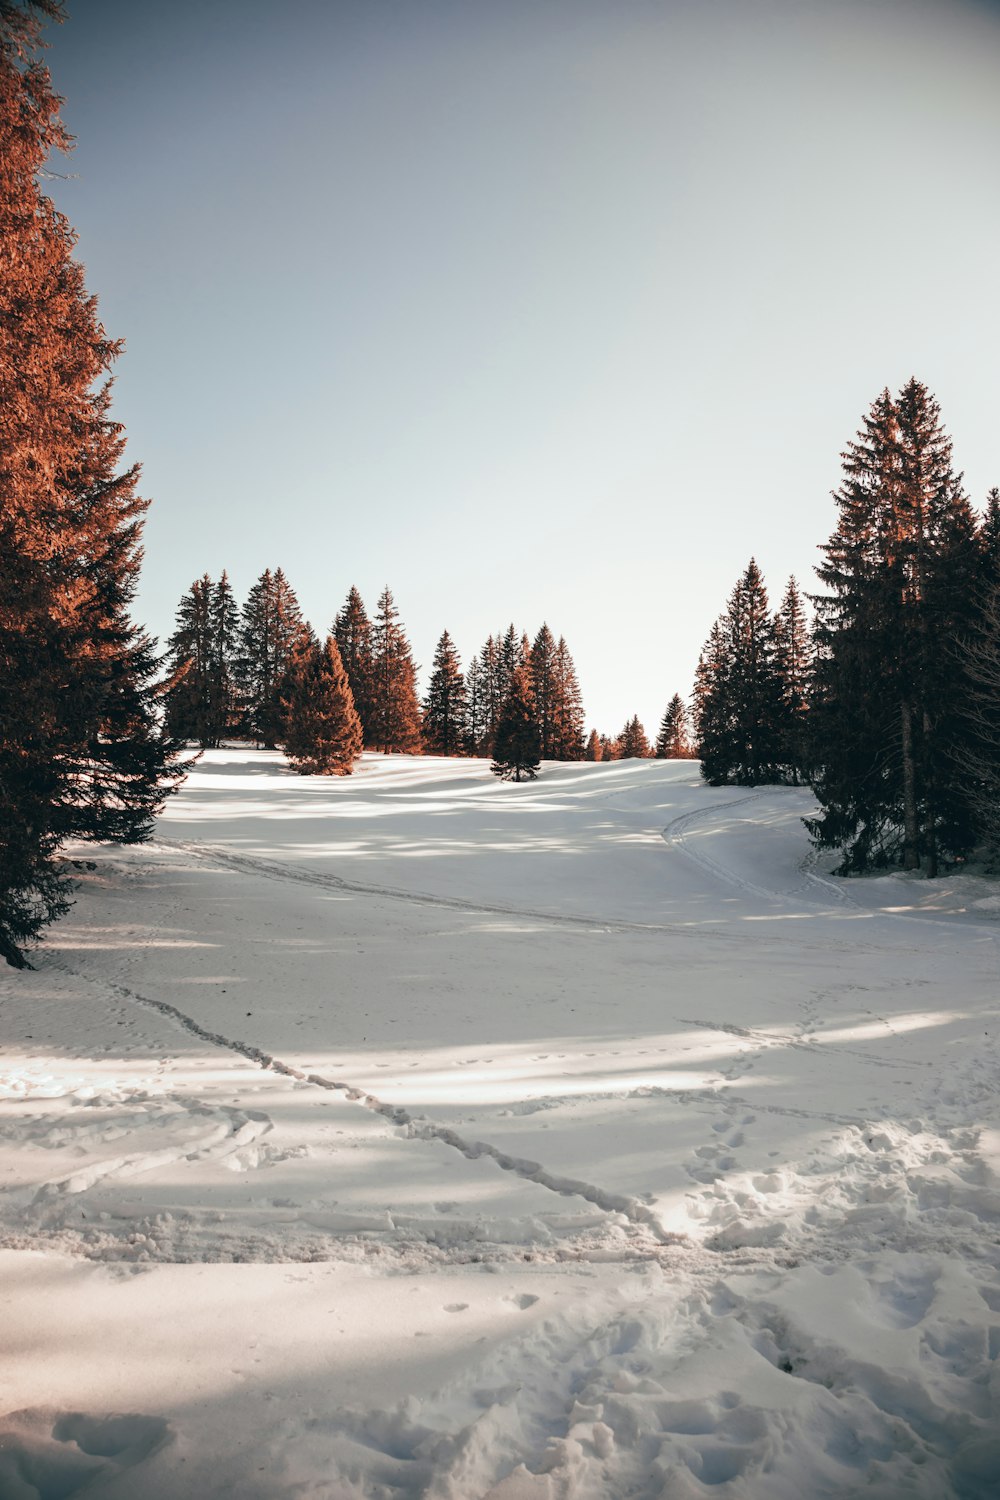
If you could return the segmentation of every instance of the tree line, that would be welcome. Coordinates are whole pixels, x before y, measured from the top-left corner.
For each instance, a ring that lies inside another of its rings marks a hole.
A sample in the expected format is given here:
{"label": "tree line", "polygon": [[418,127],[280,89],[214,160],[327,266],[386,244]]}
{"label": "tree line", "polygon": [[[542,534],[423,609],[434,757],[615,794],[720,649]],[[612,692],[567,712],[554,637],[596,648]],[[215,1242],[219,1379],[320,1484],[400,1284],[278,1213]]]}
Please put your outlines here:
{"label": "tree line", "polygon": [[811,622],[794,578],[773,615],[758,565],[752,559],[705,643],[697,669],[692,709],[703,774],[710,783],[809,782],[820,808],[806,823],[817,847],[840,850],[842,874],[896,865],[934,875],[979,850],[1000,859],[1000,491],[992,488],[978,514],[964,491],[938,404],[925,385],[911,378],[895,397],[885,389],[866,412],[860,430],[844,451],[835,529],[823,547]]}

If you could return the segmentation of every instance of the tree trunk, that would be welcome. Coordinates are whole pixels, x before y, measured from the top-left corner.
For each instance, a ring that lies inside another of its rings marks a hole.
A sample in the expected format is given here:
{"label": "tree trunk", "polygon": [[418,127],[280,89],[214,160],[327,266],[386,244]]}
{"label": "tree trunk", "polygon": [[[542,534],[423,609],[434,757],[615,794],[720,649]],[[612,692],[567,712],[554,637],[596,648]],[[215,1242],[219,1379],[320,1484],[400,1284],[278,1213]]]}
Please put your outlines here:
{"label": "tree trunk", "polygon": [[923,715],[924,758],[928,768],[927,805],[928,809],[925,827],[925,840],[928,852],[928,878],[936,878],[938,874],[938,847],[936,831],[936,810],[935,779],[933,774],[932,743],[932,727],[929,715],[925,708]]}
{"label": "tree trunk", "polygon": [[904,828],[903,867],[906,871],[920,869],[919,838],[916,798],[916,778],[913,745],[911,708],[905,701],[901,706],[901,730],[902,752]]}

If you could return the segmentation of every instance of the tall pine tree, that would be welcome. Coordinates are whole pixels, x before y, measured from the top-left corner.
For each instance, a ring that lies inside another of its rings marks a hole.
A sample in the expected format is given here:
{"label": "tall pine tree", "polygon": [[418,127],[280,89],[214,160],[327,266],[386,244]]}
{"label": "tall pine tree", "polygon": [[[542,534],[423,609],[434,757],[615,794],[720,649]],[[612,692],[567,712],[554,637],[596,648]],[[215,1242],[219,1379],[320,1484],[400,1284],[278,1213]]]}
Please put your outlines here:
{"label": "tall pine tree", "polygon": [[809,757],[808,713],[813,651],[811,638],[802,598],[795,578],[791,577],[774,620],[775,642],[775,663],[778,680],[778,699],[776,715],[776,760],[794,785],[807,774]]}
{"label": "tall pine tree", "polygon": [[843,481],[834,495],[840,515],[817,572],[828,592],[818,597],[816,689],[812,714],[818,766],[812,781],[823,812],[808,824],[817,844],[841,849],[843,872],[899,862],[907,869],[936,873],[940,856],[964,853],[974,836],[967,788],[954,769],[968,687],[956,665],[955,644],[970,628],[978,554],[974,516],[952,465],[952,444],[942,425],[938,404],[923,385],[911,378],[895,400],[886,389],[875,401],[843,458]]}
{"label": "tall pine tree", "polygon": [[423,707],[423,747],[429,753],[449,756],[461,754],[465,750],[466,732],[466,691],[459,658],[449,633],[445,629],[436,648],[432,672]]}
{"label": "tall pine tree", "polygon": [[333,631],[350,684],[366,745],[373,745],[374,721],[374,671],[371,624],[361,595],[357,588],[352,586],[343,606],[336,616],[333,625]]}
{"label": "tall pine tree", "polygon": [[267,568],[251,588],[241,613],[239,632],[239,670],[243,732],[262,746],[274,748],[282,737],[282,714],[280,688],[294,650],[301,641],[305,623],[295,593],[280,567],[273,572]]}
{"label": "tall pine tree", "polygon": [[373,747],[385,753],[395,752],[414,753],[421,749],[420,709],[416,692],[416,671],[407,637],[402,627],[392,594],[387,586],[380,596],[372,633],[373,688],[371,738]]}
{"label": "tall pine tree", "polygon": [[137,496],[138,467],[123,468],[124,432],[110,414],[110,369],[121,345],[107,338],[73,252],[74,232],[37,184],[49,153],[69,147],[48,72],[38,59],[40,20],[62,18],[62,7],[47,0],[21,5],[5,0],[0,9],[0,432],[0,952],[10,963],[23,963],[22,949],[66,906],[67,888],[57,862],[58,845],[68,836],[133,843],[145,839],[170,783],[179,776],[174,747],[160,732],[152,679],[159,667],[152,643],[129,617],[141,560],[140,537],[147,502]]}

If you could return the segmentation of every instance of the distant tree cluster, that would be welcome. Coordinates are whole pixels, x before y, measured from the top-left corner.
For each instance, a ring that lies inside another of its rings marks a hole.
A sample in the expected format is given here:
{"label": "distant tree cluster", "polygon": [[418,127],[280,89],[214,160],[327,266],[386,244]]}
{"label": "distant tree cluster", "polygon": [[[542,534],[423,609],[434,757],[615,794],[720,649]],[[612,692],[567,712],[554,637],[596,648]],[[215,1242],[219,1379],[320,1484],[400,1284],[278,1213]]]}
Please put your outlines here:
{"label": "distant tree cluster", "polygon": [[628,720],[617,736],[611,737],[592,730],[585,747],[584,759],[592,762],[636,758],[676,759],[687,760],[696,758],[690,715],[681,695],[676,692],[670,700],[664,713],[656,740],[651,745],[644,727],[637,715]]}
{"label": "distant tree cluster", "polygon": [[978,518],[962,488],[936,399],[913,378],[894,398],[887,389],[875,400],[843,457],[843,479],[835,495],[839,518],[817,571],[823,590],[812,597],[816,615],[810,626],[794,579],[773,616],[759,569],[752,560],[705,644],[697,669],[693,709],[703,775],[713,784],[808,780],[821,807],[808,826],[818,847],[839,849],[843,874],[894,865],[935,875],[943,861],[962,860],[979,847],[1000,858],[1000,497],[994,488]]}
{"label": "distant tree cluster", "polygon": [[[426,695],[419,700],[411,648],[390,589],[383,590],[373,619],[353,586],[322,644],[303,617],[293,589],[280,568],[263,572],[239,609],[225,572],[216,582],[208,574],[195,581],[180,601],[168,647],[167,722],[172,736],[210,748],[227,738],[245,739],[269,747],[281,745],[300,770],[348,773],[364,747],[376,751],[493,757],[497,775],[534,776],[541,759],[580,760],[585,754],[583,706],[576,670],[566,642],[543,624],[532,641],[513,627],[489,637],[464,674],[455,644],[446,629],[437,643]],[[531,733],[512,736],[512,717],[529,724]],[[323,755],[311,751],[323,720]],[[344,732],[332,734],[338,715]]]}
{"label": "distant tree cluster", "polygon": [[110,416],[110,370],[121,345],[107,338],[73,252],[75,237],[68,223],[39,188],[38,180],[50,151],[69,146],[48,72],[38,60],[41,22],[62,19],[61,6],[48,0],[22,5],[6,0],[0,6],[0,461],[0,955],[16,967],[24,964],[23,950],[68,903],[69,882],[57,851],[66,838],[132,843],[145,839],[166,793],[180,773],[170,738],[161,733],[153,679],[159,667],[150,639],[132,622],[129,611],[137,582],[144,501],[137,494],[138,468],[123,467],[124,431]]}

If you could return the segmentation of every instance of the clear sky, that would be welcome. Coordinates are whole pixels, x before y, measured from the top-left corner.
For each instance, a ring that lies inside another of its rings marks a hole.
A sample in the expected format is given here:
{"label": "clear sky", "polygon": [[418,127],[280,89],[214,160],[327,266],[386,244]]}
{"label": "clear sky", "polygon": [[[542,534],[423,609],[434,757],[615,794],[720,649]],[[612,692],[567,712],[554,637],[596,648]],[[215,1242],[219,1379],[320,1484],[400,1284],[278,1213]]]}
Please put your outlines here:
{"label": "clear sky", "polygon": [[127,340],[117,371],[116,408],[152,499],[138,616],[163,638],[193,577],[228,569],[240,599],[265,566],[283,566],[315,628],[324,632],[353,583],[371,608],[388,582],[425,674],[441,629],[450,629],[464,660],[509,620],[533,634],[543,619],[568,638],[592,725],[612,734],[636,711],[653,732],[673,691],[688,695],[698,651],[737,576],[755,553],[776,603],[790,572],[810,588],[817,547],[831,532],[840,452],[875,394],[915,374],[937,393],[975,504],[1000,477],[997,363],[1000,350],[1000,6],[961,0],[269,0],[70,0],[70,20],[52,31],[48,60],[78,147],[52,192],[79,232],[79,250],[109,333]]}

